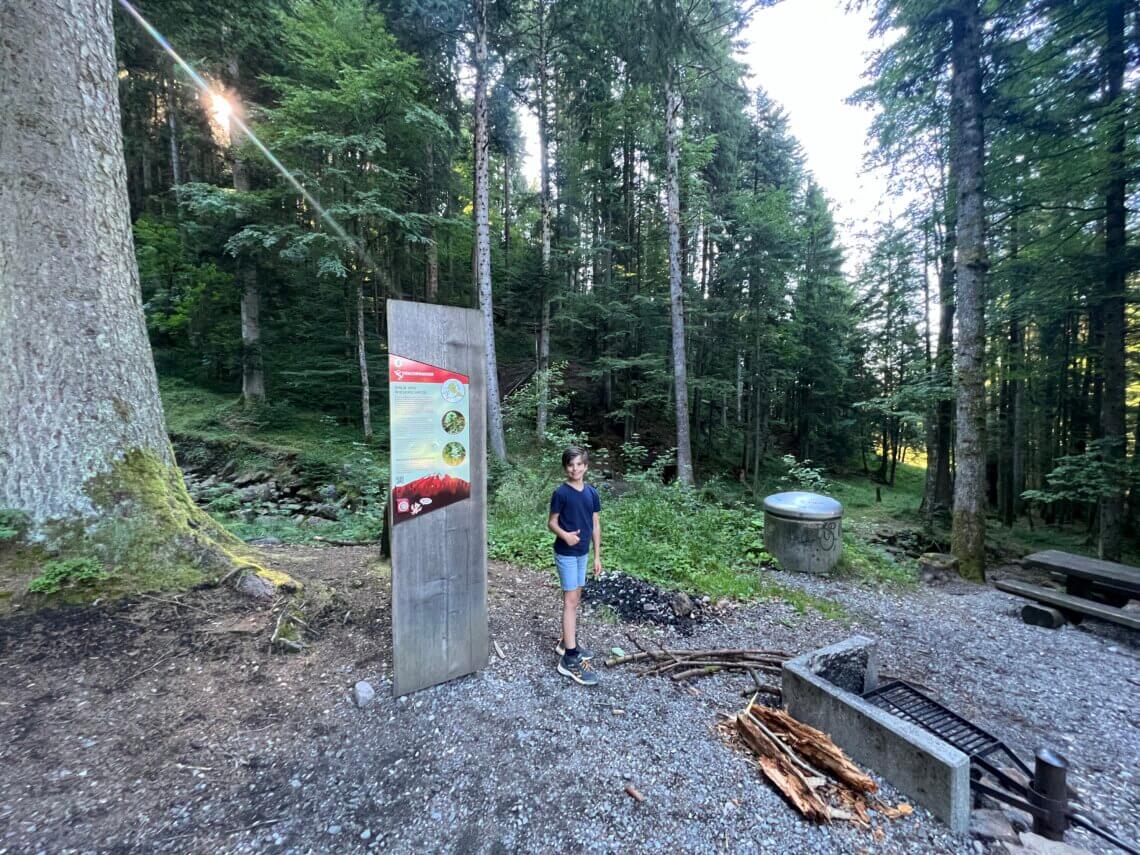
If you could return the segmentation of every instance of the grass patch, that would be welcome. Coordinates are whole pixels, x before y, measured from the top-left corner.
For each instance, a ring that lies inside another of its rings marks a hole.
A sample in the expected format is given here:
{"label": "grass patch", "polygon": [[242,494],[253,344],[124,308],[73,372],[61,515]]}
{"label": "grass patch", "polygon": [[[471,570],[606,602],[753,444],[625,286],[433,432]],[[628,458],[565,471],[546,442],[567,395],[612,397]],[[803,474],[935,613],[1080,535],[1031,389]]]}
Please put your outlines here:
{"label": "grass patch", "polygon": [[[343,477],[343,469],[367,450],[359,427],[342,423],[332,416],[278,404],[244,407],[238,399],[193,386],[175,378],[162,378],[159,383],[164,406],[168,431],[183,446],[190,446],[185,463],[195,464],[194,454],[209,454],[206,450],[192,448],[196,444],[223,448],[227,458],[237,461],[237,471],[271,470],[282,460],[289,460],[294,471],[313,481],[336,481]],[[378,422],[372,448],[381,449],[387,445],[386,422]],[[386,484],[386,467],[380,467],[383,472]]]}

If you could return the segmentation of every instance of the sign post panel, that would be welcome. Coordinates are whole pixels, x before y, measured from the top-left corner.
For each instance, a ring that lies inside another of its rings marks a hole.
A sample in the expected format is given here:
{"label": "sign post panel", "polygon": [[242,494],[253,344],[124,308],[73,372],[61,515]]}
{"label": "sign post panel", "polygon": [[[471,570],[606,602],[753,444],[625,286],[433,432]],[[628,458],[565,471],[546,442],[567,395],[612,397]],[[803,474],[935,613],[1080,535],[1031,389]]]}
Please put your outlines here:
{"label": "sign post panel", "polygon": [[486,532],[486,397],[485,350],[481,315],[478,311],[402,301],[387,301],[389,358],[390,496],[392,562],[394,694],[398,696],[463,676],[484,667],[488,659]]}
{"label": "sign post panel", "polygon": [[389,380],[393,523],[398,524],[419,515],[436,511],[470,497],[470,387],[469,376],[389,353]]}

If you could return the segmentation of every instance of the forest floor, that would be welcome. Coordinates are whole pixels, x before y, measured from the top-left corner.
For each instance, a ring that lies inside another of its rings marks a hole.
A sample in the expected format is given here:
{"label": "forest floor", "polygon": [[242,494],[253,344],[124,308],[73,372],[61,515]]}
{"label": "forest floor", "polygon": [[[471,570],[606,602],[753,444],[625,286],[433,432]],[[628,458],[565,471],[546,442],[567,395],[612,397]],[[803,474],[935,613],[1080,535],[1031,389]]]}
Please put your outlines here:
{"label": "forest floor", "polygon": [[[520,851],[1003,852],[999,843],[953,834],[923,810],[893,822],[873,813],[875,829],[806,824],[767,786],[750,760],[723,743],[715,730],[718,714],[742,707],[741,679],[718,674],[688,688],[660,677],[639,678],[629,666],[602,670],[602,686],[586,691],[555,672],[557,592],[553,574],[491,562],[489,590],[490,632],[501,651],[479,673],[396,700],[391,695],[390,572],[372,549],[285,545],[264,550],[273,564],[305,582],[306,649],[298,653],[273,652],[268,641],[284,603],[258,604],[220,588],[9,616],[0,622],[0,852],[185,852]],[[839,613],[799,608],[784,600],[702,606],[699,619],[680,627],[624,621],[608,607],[587,609],[585,639],[601,651],[630,644],[628,634],[669,647],[747,646],[801,653],[860,632],[878,638],[883,670],[928,685],[949,705],[1005,738],[1025,757],[1043,743],[1065,751],[1086,804],[1124,837],[1139,838],[1140,638],[1096,621],[1053,631],[1021,624],[1015,597],[964,582],[896,588],[782,574],[782,583],[843,605]],[[350,697],[357,680],[369,680],[378,690],[374,703],[359,709]],[[1097,852],[1112,851],[1080,831],[1068,838]],[[882,781],[884,799],[893,804],[903,799]],[[646,796],[641,803],[626,794],[627,783]]]}

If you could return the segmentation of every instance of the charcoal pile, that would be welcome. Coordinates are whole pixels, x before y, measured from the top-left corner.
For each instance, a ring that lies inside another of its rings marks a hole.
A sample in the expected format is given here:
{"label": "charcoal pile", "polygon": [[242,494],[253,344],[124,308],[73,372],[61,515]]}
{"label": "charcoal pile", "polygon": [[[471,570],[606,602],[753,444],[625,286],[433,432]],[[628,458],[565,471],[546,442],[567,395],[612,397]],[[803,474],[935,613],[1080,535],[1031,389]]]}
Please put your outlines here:
{"label": "charcoal pile", "polygon": [[597,579],[589,579],[583,591],[584,602],[609,606],[625,622],[645,622],[676,627],[682,635],[690,635],[695,623],[703,619],[708,599],[692,598],[683,593],[663,590],[648,582],[619,573],[608,573]]}

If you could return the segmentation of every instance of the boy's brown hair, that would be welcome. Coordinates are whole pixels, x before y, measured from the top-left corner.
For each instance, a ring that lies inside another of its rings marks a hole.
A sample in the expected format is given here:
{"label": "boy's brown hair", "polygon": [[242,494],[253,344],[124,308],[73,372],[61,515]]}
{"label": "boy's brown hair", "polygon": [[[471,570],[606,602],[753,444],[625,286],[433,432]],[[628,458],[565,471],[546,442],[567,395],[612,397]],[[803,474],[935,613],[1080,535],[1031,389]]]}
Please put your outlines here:
{"label": "boy's brown hair", "polygon": [[562,464],[563,468],[567,467],[575,459],[580,457],[585,465],[589,463],[588,453],[584,448],[572,445],[566,447],[562,455]]}

